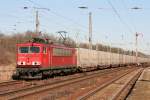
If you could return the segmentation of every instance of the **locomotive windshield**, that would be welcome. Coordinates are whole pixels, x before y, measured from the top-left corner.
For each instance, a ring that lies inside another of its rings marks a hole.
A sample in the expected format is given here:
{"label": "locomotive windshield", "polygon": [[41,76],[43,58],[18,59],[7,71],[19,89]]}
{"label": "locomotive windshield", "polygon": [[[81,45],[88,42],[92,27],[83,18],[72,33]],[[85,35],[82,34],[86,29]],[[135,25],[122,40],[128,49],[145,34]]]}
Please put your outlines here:
{"label": "locomotive windshield", "polygon": [[31,47],[30,48],[30,52],[33,53],[39,53],[40,52],[40,48],[38,47],[33,47],[35,46]]}
{"label": "locomotive windshield", "polygon": [[20,53],[28,53],[29,51],[29,47],[20,47],[19,50]]}
{"label": "locomotive windshield", "polygon": [[33,46],[31,47],[19,47],[19,53],[39,53],[40,52],[40,48],[38,47]]}

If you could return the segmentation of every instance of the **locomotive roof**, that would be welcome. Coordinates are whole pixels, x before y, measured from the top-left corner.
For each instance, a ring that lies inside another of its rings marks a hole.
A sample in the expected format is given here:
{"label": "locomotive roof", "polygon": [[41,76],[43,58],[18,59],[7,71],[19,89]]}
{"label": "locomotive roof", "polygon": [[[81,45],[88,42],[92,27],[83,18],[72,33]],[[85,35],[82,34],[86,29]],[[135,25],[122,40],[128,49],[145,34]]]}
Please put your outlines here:
{"label": "locomotive roof", "polygon": [[45,46],[56,47],[61,48],[74,49],[76,48],[73,48],[66,46],[62,44],[54,44],[54,43],[49,41],[49,39],[37,38],[32,38],[32,41],[29,41],[25,43],[18,43],[17,46],[28,46],[32,45],[37,46],[43,46],[41,45]]}
{"label": "locomotive roof", "polygon": [[49,44],[39,43],[27,42],[25,43],[18,43],[17,46],[31,46],[32,45],[37,46],[41,46],[54,47],[64,48],[71,49],[76,49],[74,48],[68,47],[64,45],[54,44]]}

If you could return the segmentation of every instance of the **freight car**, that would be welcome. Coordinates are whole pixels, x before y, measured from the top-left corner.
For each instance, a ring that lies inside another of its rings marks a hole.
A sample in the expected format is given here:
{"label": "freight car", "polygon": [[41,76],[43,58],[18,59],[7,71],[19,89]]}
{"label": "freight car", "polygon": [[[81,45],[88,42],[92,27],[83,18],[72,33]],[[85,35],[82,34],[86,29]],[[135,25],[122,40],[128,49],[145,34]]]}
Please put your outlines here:
{"label": "freight car", "polygon": [[[125,55],[107,52],[101,51],[92,50],[80,48],[72,48],[61,45],[55,45],[51,43],[46,42],[45,40],[35,38],[32,42],[17,44],[17,53],[16,58],[17,56],[16,63],[16,71],[11,78],[16,79],[28,78],[26,79],[33,78],[31,79],[36,78],[40,79],[43,78],[51,77],[57,74],[65,75],[65,74],[78,72],[95,70],[96,69],[100,69],[112,67],[116,67],[125,65],[129,64],[133,64],[135,63],[134,56]],[[149,60],[147,58],[143,58],[139,57],[139,62],[142,63],[146,62]]]}

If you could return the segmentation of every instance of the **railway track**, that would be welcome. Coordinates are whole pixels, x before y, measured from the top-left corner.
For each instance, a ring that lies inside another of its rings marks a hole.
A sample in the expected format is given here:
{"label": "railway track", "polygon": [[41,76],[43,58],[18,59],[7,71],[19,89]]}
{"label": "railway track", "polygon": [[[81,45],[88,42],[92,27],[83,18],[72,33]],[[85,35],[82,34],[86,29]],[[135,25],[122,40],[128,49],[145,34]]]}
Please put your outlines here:
{"label": "railway track", "polygon": [[22,84],[22,81],[19,81],[14,80],[10,81],[2,82],[0,84],[1,91],[0,89],[1,92],[3,87],[7,87],[11,86],[15,84]]}
{"label": "railway track", "polygon": [[[33,94],[37,92],[44,91],[48,89],[56,88],[69,84],[80,81],[88,79],[95,77],[99,75],[110,73],[110,71],[107,71],[107,70],[101,73],[97,72],[96,72],[91,75],[87,76],[86,74],[86,76],[84,75],[77,77],[71,78],[70,80],[70,78],[65,80],[55,81],[50,83],[39,85],[27,87],[14,90],[6,92],[0,93],[0,97],[2,98],[9,99],[15,99],[23,97],[27,95],[29,95]],[[112,71],[117,71],[122,70],[122,68],[118,69],[120,70],[116,69],[112,69]]]}
{"label": "railway track", "polygon": [[[27,86],[25,87],[29,86],[28,87],[32,85],[32,86],[35,85],[40,85],[40,86],[44,84],[42,83],[46,83],[53,84],[60,82],[65,80],[63,79],[67,80],[72,78],[72,76],[77,78],[82,77],[82,75],[78,76],[80,75],[72,75],[68,76],[64,77],[66,78],[62,77],[64,78],[58,77],[54,79],[50,79],[45,81],[39,81],[41,80],[35,81],[21,81],[15,80],[3,82],[0,83],[0,94],[3,94],[14,91],[17,91],[17,88],[19,90],[21,88]],[[18,87],[17,85],[22,85],[22,87]],[[54,82],[48,82],[49,80],[52,81]],[[88,75],[90,75],[90,72],[88,72]],[[84,73],[83,76],[85,75]],[[68,77],[70,78],[67,78]]]}
{"label": "railway track", "polygon": [[[38,85],[44,83],[39,80],[37,81],[24,81],[12,80],[10,81],[0,82],[0,94],[3,94],[7,92],[13,91],[23,87],[27,87],[28,85],[28,87],[32,85],[33,86],[34,85]],[[49,79],[50,81],[54,81],[50,83],[55,83],[57,81],[58,82],[62,80],[62,79],[63,78],[59,79],[61,77],[58,77],[54,79]],[[72,76],[76,77],[74,76],[78,77],[78,75],[72,75],[68,76],[69,78],[69,79],[73,77]],[[90,72],[87,73],[90,75]],[[64,78],[68,79],[67,77]]]}
{"label": "railway track", "polygon": [[[80,77],[76,77],[69,79],[58,81],[53,82],[51,83],[40,85],[33,86],[31,87],[23,88],[16,90],[8,92],[1,94],[0,95],[1,98],[4,99],[14,100],[28,97],[42,92],[45,91],[56,89],[60,89],[58,88],[65,86],[79,82],[90,79],[96,77],[104,75],[109,73],[112,71],[106,71],[103,73],[95,73],[91,75],[82,76]],[[117,70],[112,70],[113,73],[118,72],[123,69],[119,69],[121,70],[115,69]]]}
{"label": "railway track", "polygon": [[11,85],[15,83],[20,83],[20,81],[12,80],[12,81],[0,82],[0,87],[3,86]]}
{"label": "railway track", "polygon": [[21,81],[14,80],[10,81],[2,82],[0,84],[0,93],[6,92],[14,90],[18,88],[24,87],[30,85],[30,83],[25,81]]}
{"label": "railway track", "polygon": [[107,99],[112,100],[124,100],[128,94],[133,85],[136,81],[140,75],[142,73],[143,69],[138,69],[138,70],[128,73],[122,75],[113,79],[114,80],[111,80],[104,84],[99,87],[98,87],[95,89],[90,91],[86,94],[78,98],[78,100],[97,100],[102,99],[106,100],[104,99],[109,100]]}

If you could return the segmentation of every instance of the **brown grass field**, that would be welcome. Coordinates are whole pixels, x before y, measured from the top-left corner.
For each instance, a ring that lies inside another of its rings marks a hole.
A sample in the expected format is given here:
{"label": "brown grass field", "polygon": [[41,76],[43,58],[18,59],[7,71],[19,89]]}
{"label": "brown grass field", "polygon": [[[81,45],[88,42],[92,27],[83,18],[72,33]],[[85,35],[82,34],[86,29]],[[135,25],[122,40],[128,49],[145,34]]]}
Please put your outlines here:
{"label": "brown grass field", "polygon": [[15,70],[15,64],[10,64],[12,65],[3,66],[5,65],[1,66],[0,67],[0,82],[5,81],[12,80],[11,77],[13,73]]}

